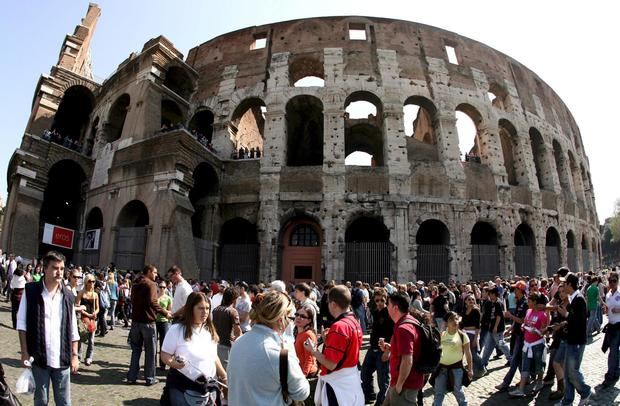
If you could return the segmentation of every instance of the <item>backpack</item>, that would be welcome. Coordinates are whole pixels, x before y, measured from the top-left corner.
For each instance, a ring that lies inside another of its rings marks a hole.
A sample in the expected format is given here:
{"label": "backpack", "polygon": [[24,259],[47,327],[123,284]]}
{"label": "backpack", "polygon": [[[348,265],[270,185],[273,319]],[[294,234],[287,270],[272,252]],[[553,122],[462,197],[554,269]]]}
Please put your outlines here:
{"label": "backpack", "polygon": [[416,371],[422,374],[429,374],[435,371],[439,364],[442,352],[441,343],[441,336],[437,328],[435,327],[420,323],[416,321],[406,320],[400,324],[410,324],[415,326],[421,339],[421,353],[418,359],[414,365]]}
{"label": "backpack", "polygon": [[351,294],[352,298],[351,299],[351,307],[353,308],[357,308],[363,305],[364,294],[363,293],[359,288],[356,287],[352,289]]}

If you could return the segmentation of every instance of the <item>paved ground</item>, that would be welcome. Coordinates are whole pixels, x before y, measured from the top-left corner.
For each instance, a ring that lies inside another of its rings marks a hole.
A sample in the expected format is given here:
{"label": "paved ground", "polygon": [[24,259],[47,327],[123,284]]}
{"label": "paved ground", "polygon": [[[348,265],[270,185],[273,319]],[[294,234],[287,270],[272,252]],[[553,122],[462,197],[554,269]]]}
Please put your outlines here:
{"label": "paved ground", "polygon": [[[126,386],[122,382],[126,375],[130,353],[127,341],[128,329],[117,328],[103,338],[96,338],[94,361],[90,367],[81,366],[81,375],[72,377],[72,400],[74,405],[158,405],[165,377],[160,375],[162,383],[149,387],[142,385]],[[495,360],[490,363],[490,374],[472,383],[465,391],[470,405],[500,405],[508,403],[512,405],[546,405],[553,404],[546,399],[551,390],[547,387],[535,397],[531,396],[522,400],[511,399],[506,393],[496,394],[493,387],[501,381],[507,369],[503,367],[505,360]],[[19,344],[16,332],[11,329],[10,308],[8,304],[1,301],[0,309],[0,361],[4,367],[9,384],[13,387],[20,372]],[[602,337],[596,337],[586,350],[582,367],[587,383],[591,385],[597,385],[602,382],[606,367],[607,358],[600,350]],[[593,403],[597,405],[620,405],[620,384],[613,388],[600,390]],[[432,389],[428,385],[425,389],[425,404],[430,405],[432,401]],[[445,405],[457,405],[454,398],[450,393],[444,402]],[[32,399],[20,397],[24,405],[32,404]]]}

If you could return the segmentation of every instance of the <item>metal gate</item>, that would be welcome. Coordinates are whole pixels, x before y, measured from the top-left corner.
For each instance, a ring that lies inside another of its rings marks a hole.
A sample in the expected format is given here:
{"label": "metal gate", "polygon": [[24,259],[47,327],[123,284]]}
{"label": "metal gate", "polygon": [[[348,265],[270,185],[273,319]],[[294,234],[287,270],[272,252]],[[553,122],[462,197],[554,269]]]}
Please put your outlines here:
{"label": "metal gate", "polygon": [[350,242],[345,244],[345,272],[344,276],[346,281],[354,282],[358,280],[364,282],[372,283],[381,281],[386,277],[392,280],[391,261],[393,246],[390,242]]}
{"label": "metal gate", "polygon": [[207,281],[212,278],[213,272],[213,242],[209,240],[206,240],[198,238],[194,238],[194,246],[195,250],[196,260],[199,270],[199,279],[203,281]]}
{"label": "metal gate", "polygon": [[432,280],[445,283],[449,282],[450,277],[449,256],[449,247],[446,245],[429,245],[426,244],[417,246],[417,261],[416,278],[425,282]]}
{"label": "metal gate", "polygon": [[547,276],[551,277],[555,274],[560,266],[560,252],[559,247],[553,246],[546,246],[546,265]]}
{"label": "metal gate", "polygon": [[258,282],[258,258],[259,244],[223,244],[220,249],[220,262],[218,278],[233,282],[236,281],[244,281],[248,283],[254,283]]}
{"label": "metal gate", "polygon": [[499,258],[499,247],[496,245],[472,245],[471,255],[472,263],[472,279],[476,281],[486,281],[491,280],[500,275]]}
{"label": "metal gate", "polygon": [[576,253],[574,248],[568,248],[567,251],[568,267],[571,272],[577,272],[577,264]]}
{"label": "metal gate", "polygon": [[119,228],[116,234],[114,260],[116,267],[120,269],[133,270],[142,270],[145,264],[146,234],[146,227],[127,227],[125,228]]}
{"label": "metal gate", "polygon": [[84,266],[89,266],[97,268],[99,267],[100,250],[81,250],[79,257],[79,265]]}
{"label": "metal gate", "polygon": [[589,251],[585,249],[581,251],[583,252],[582,253],[583,267],[582,271],[585,272],[589,271],[590,265],[590,251]]}
{"label": "metal gate", "polygon": [[523,276],[535,276],[535,260],[534,251],[533,247],[529,246],[515,246],[515,269],[516,275]]}

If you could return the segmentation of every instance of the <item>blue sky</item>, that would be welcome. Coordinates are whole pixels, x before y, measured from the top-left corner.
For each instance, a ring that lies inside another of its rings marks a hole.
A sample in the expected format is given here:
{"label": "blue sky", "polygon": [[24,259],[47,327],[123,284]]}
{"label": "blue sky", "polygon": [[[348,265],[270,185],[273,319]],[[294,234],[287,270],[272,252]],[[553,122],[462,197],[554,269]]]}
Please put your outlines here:
{"label": "blue sky", "polygon": [[[597,0],[588,2],[523,0],[518,2],[478,1],[413,1],[315,0],[308,2],[286,1],[220,1],[106,0],[97,2],[103,10],[91,48],[94,75],[102,81],[133,51],[139,51],[147,40],[163,33],[186,56],[189,49],[215,36],[244,27],[297,18],[332,15],[366,15],[404,19],[440,27],[480,41],[513,57],[534,71],[556,91],[572,111],[580,128],[590,164],[600,220],[611,215],[614,201],[620,197],[615,165],[620,151],[620,135],[613,120],[619,115],[615,100],[620,93],[617,69],[620,64],[617,42],[620,37],[620,28],[613,2]],[[87,10],[88,1],[53,0],[4,0],[0,17],[0,33],[3,40],[3,60],[0,66],[0,119],[3,124],[0,142],[0,196],[7,200],[6,168],[13,151],[18,147],[29,116],[33,94],[39,75],[48,72],[57,59],[61,43],[67,33],[71,33]]]}

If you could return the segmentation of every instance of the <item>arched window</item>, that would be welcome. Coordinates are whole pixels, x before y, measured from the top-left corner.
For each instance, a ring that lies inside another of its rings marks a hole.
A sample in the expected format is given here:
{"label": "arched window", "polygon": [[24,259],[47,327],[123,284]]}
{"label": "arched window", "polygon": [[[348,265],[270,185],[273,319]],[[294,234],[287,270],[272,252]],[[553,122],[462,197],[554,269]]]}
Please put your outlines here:
{"label": "arched window", "polygon": [[107,121],[104,127],[104,137],[106,142],[112,142],[117,140],[121,137],[126,117],[130,103],[130,96],[127,94],[123,94],[114,102],[110,110]]}
{"label": "arched window", "polygon": [[569,175],[568,170],[566,164],[566,160],[561,147],[558,141],[554,139],[553,144],[553,150],[556,167],[558,179],[562,188],[568,191],[570,186],[568,177]]}
{"label": "arched window", "polygon": [[470,162],[481,163],[481,149],[478,131],[478,125],[482,122],[482,118],[480,114],[473,106],[466,104],[462,104],[456,107],[456,125],[458,136],[460,154],[463,162]]}
{"label": "arched window", "polygon": [[514,149],[516,146],[517,135],[516,130],[510,122],[504,119],[499,119],[499,132],[505,168],[507,173],[508,183],[511,185],[518,185],[516,164],[514,154]]}
{"label": "arched window", "polygon": [[295,87],[324,87],[324,65],[322,61],[315,58],[302,57],[300,58],[294,58],[293,60],[289,60],[289,76],[290,84]]}
{"label": "arched window", "polygon": [[539,188],[550,190],[552,189],[552,183],[550,177],[549,168],[546,155],[546,147],[542,136],[538,130],[532,127],[529,132],[532,152]]}
{"label": "arched window", "polygon": [[238,150],[242,148],[250,150],[253,149],[258,149],[263,153],[265,119],[266,107],[264,102],[258,98],[250,98],[244,100],[238,105],[234,111],[229,124],[229,131],[234,144],[234,150]]}
{"label": "arched window", "polygon": [[194,86],[188,74],[180,67],[172,66],[167,71],[163,85],[184,99],[189,100],[190,95],[193,91]]}
{"label": "arched window", "polygon": [[197,111],[192,118],[189,123],[188,128],[195,136],[200,137],[202,136],[206,138],[208,142],[212,142],[213,130],[214,116],[212,112],[205,109]]}
{"label": "arched window", "polygon": [[[370,92],[362,91],[357,91],[348,96],[345,102],[345,158],[345,165],[349,165],[366,166],[367,156],[363,154],[370,155],[370,166],[384,166],[384,145],[381,122],[382,122],[382,104],[379,98]],[[362,157],[366,158],[365,162],[361,160]]]}
{"label": "arched window", "polygon": [[51,129],[54,130],[63,137],[67,137],[76,142],[82,142],[85,134],[88,128],[89,119],[94,106],[95,101],[94,96],[88,88],[80,85],[76,85],[68,88],[65,92],[60,103],[53,122]]}
{"label": "arched window", "polygon": [[304,224],[297,226],[291,234],[289,245],[291,246],[295,246],[314,247],[319,245],[319,237],[315,230],[311,226],[307,224]]}
{"label": "arched window", "polygon": [[302,95],[292,98],[286,105],[287,151],[287,166],[311,166],[322,165],[323,161],[323,104],[318,98],[306,95]]}
{"label": "arched window", "polygon": [[181,110],[178,105],[174,101],[168,100],[162,100],[161,105],[161,128],[168,128],[174,126],[178,124],[183,124],[184,119],[183,114]]}

